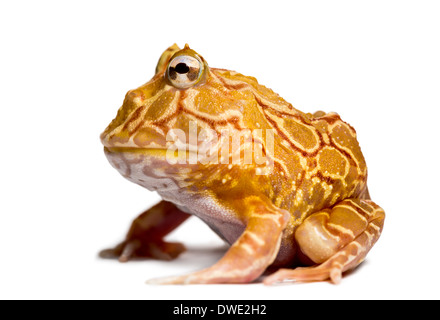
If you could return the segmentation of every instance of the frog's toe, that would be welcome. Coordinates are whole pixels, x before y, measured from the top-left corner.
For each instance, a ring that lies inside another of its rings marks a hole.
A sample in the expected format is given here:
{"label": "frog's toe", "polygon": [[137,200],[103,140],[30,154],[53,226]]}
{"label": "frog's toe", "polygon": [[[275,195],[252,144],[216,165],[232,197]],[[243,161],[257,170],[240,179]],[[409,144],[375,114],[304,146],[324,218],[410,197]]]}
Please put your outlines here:
{"label": "frog's toe", "polygon": [[269,285],[273,285],[289,283],[300,282],[306,282],[321,281],[330,280],[332,283],[337,284],[341,281],[342,275],[342,270],[340,266],[334,265],[335,266],[327,267],[320,266],[312,267],[305,267],[293,269],[281,269],[276,272],[268,277],[264,280],[264,284]]}
{"label": "frog's toe", "polygon": [[232,283],[237,283],[248,282],[246,275],[238,278],[231,278],[227,271],[218,269],[214,267],[210,268],[204,269],[196,272],[185,275],[179,276],[160,278],[148,280],[146,283],[149,284],[158,284],[162,285],[171,284],[209,284]]}
{"label": "frog's toe", "polygon": [[99,257],[105,259],[118,259],[121,255],[123,250],[126,245],[126,242],[124,242],[120,244],[113,248],[111,248],[105,249],[99,252]]}
{"label": "frog's toe", "polygon": [[181,243],[175,242],[169,242],[162,241],[158,242],[153,242],[148,244],[148,248],[144,249],[144,252],[140,252],[141,256],[149,257],[160,260],[168,260],[166,261],[172,260],[178,257],[182,253],[186,250],[185,246]]}
{"label": "frog's toe", "polygon": [[219,279],[213,278],[211,274],[208,269],[207,269],[181,276],[174,276],[161,278],[157,278],[149,280],[145,283],[150,284],[166,285],[169,284],[201,284],[216,283],[220,283]]}
{"label": "frog's toe", "polygon": [[102,258],[117,258],[121,262],[126,262],[135,258],[150,258],[160,260],[172,260],[178,257],[183,252],[187,250],[183,244],[175,242],[156,241],[150,242],[143,242],[137,239],[125,241],[114,248],[101,251],[99,255]]}
{"label": "frog's toe", "polygon": [[154,278],[146,281],[146,284],[159,285],[170,285],[187,284],[186,279],[188,277],[184,276],[173,276],[175,277],[170,277]]}

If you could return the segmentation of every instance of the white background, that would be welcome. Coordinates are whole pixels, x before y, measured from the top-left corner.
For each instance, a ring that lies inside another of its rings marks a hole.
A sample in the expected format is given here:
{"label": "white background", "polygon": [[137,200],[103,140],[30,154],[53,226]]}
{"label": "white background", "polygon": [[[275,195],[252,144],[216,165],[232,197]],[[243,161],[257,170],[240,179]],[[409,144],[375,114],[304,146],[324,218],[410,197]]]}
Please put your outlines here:
{"label": "white background", "polygon": [[[439,197],[440,21],[439,1],[223,1],[2,1],[0,5],[0,146],[0,298],[37,298],[232,299],[389,298],[440,298],[439,261],[440,212],[437,201]],[[190,272],[210,265],[220,258],[226,248],[209,229],[194,218],[170,236],[187,244],[189,251],[173,262],[142,261],[125,264],[97,258],[97,252],[121,241],[133,217],[158,200],[158,196],[123,179],[106,161],[98,136],[115,115],[127,91],[144,83],[152,77],[157,60],[162,51],[175,42],[182,46],[187,42],[213,66],[235,70],[255,77],[302,111],[311,112],[317,110],[336,111],[355,128],[369,167],[369,187],[373,199],[385,209],[387,217],[383,235],[362,266],[336,286],[326,283],[301,284],[269,287],[260,284],[234,285],[153,286],[144,284],[147,279]]]}

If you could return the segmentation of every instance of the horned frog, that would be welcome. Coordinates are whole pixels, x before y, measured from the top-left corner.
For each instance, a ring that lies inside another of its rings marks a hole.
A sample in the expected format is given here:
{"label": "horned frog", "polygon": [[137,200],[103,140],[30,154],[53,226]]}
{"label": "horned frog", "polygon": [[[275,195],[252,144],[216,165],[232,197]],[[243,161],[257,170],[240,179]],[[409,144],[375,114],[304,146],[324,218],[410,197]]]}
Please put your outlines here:
{"label": "horned frog", "polygon": [[[164,237],[181,224],[191,215],[196,215],[231,246],[217,263],[206,269],[187,275],[151,280],[150,283],[169,284],[210,283],[244,283],[256,280],[267,270],[275,271],[263,279],[266,285],[290,281],[340,281],[344,272],[360,264],[381,234],[385,216],[384,211],[370,199],[367,187],[367,168],[357,140],[355,130],[335,113],[302,113],[271,90],[259,84],[255,78],[224,69],[210,68],[204,58],[186,45],[182,51],[176,44],[164,51],[159,60],[154,77],[148,83],[128,92],[116,117],[101,135],[106,155],[111,164],[127,179],[159,194],[163,201],[144,212],[134,220],[124,242],[112,249],[104,250],[101,256],[117,256],[122,263],[134,257],[145,257],[167,260],[175,258],[186,249],[182,244],[164,241]],[[238,144],[228,143],[235,136],[241,137]],[[246,163],[244,154],[251,154]]]}

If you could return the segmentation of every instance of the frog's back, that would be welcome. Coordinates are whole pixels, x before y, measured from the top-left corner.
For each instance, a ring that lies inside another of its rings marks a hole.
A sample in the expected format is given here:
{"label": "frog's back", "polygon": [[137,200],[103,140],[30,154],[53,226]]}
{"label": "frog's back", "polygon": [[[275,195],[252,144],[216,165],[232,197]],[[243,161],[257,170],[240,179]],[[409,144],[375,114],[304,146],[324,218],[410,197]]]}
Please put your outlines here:
{"label": "frog's back", "polygon": [[299,223],[310,213],[321,209],[330,207],[339,201],[352,197],[359,197],[366,189],[367,170],[365,161],[356,138],[356,132],[354,128],[344,121],[335,113],[316,112],[312,114],[299,111],[272,90],[258,83],[255,78],[242,75],[236,72],[220,69],[212,69],[215,79],[229,94],[234,93],[234,106],[240,106],[240,102],[245,101],[240,111],[243,115],[242,120],[245,128],[256,128],[266,130],[273,130],[274,144],[273,157],[273,170],[268,176],[268,186],[262,187],[264,193],[272,199],[274,204],[291,212]]}
{"label": "frog's back", "polygon": [[317,112],[313,115],[300,113],[296,115],[267,111],[267,115],[276,131],[275,162],[275,173],[271,182],[275,189],[274,198],[275,205],[288,210],[293,214],[299,224],[309,214],[331,206],[344,199],[361,197],[366,190],[367,170],[365,160],[359,146],[354,128],[340,118],[338,114],[332,113]]}

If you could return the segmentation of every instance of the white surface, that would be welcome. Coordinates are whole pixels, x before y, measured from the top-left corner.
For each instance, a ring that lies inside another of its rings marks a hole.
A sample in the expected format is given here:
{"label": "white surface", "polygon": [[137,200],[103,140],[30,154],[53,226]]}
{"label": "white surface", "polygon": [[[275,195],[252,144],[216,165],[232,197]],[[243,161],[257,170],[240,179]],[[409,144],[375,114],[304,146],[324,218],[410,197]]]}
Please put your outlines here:
{"label": "white surface", "polygon": [[[437,201],[439,197],[439,169],[440,49],[439,45],[440,5],[438,1],[221,1],[216,2],[168,1],[74,1],[3,1],[0,5],[1,50],[0,55],[1,161],[0,195],[0,298],[75,298],[196,299],[411,298],[440,298],[439,257],[440,212]],[[191,220],[171,237],[187,243],[190,251],[172,263],[148,261],[125,264],[97,259],[97,251],[121,241],[133,217],[157,200],[157,196],[125,180],[106,162],[98,136],[115,114],[127,91],[150,80],[160,53],[175,41],[182,47],[186,41],[213,66],[232,69],[255,77],[301,110],[311,112],[320,109],[337,112],[356,129],[370,170],[369,185],[372,198],[386,210],[387,218],[383,235],[361,268],[344,279],[339,286],[321,283],[268,287],[259,284],[204,286],[150,286],[143,283],[149,278],[186,273],[213,264],[221,255],[222,242],[200,222]]]}

